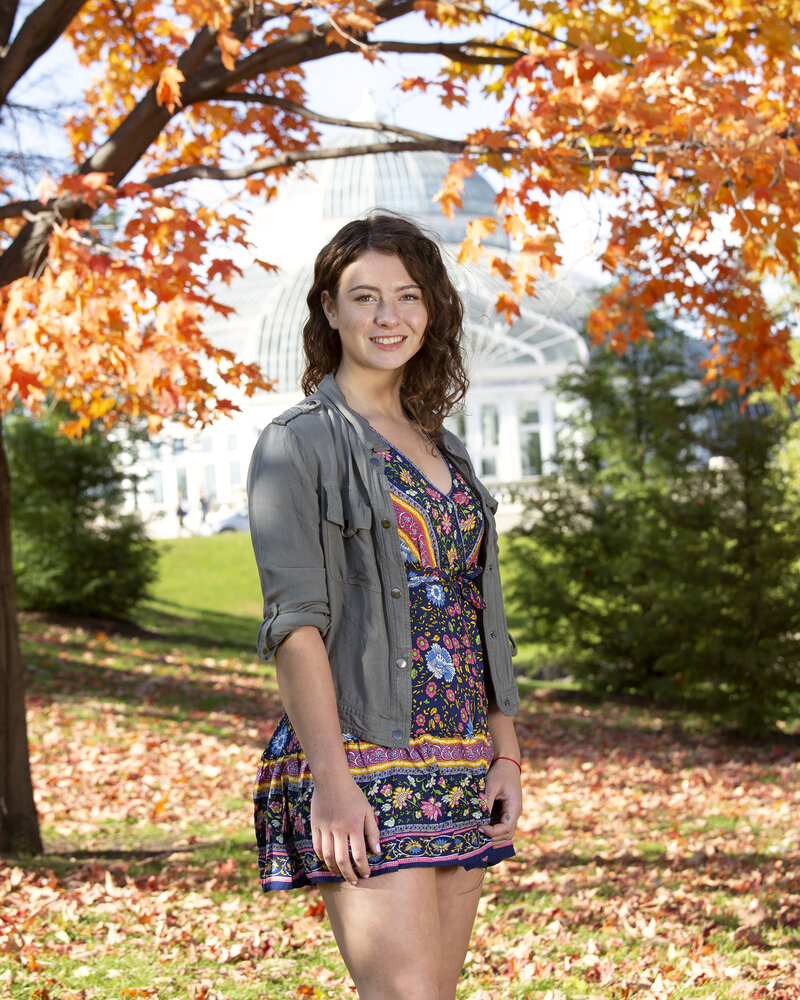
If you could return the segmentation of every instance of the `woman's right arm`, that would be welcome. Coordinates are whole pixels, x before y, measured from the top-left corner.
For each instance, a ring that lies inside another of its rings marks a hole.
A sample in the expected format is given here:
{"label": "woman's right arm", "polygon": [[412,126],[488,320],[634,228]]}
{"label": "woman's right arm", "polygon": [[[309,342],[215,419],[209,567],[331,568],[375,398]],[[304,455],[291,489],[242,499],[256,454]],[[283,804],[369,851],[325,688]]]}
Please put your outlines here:
{"label": "woman's right arm", "polygon": [[344,749],[329,661],[321,635],[312,625],[293,630],[280,644],[275,654],[278,684],[284,706],[306,756],[314,781],[311,809],[312,842],[315,851],[332,873],[355,885],[359,876],[367,878],[370,872],[367,856],[367,846],[372,854],[380,853],[379,831],[372,808],[350,773]]}
{"label": "woman's right arm", "polygon": [[372,809],[350,774],[342,741],[331,669],[322,636],[330,625],[325,559],[320,536],[321,513],[314,451],[305,452],[300,437],[288,426],[273,422],[264,430],[254,452],[248,476],[248,491],[251,534],[264,596],[264,619],[259,635],[259,656],[267,661],[274,653],[281,697],[310,766],[315,783],[310,812],[314,850],[332,872],[355,883],[351,850],[358,874],[368,878],[367,843],[374,854],[379,852],[378,829]]}

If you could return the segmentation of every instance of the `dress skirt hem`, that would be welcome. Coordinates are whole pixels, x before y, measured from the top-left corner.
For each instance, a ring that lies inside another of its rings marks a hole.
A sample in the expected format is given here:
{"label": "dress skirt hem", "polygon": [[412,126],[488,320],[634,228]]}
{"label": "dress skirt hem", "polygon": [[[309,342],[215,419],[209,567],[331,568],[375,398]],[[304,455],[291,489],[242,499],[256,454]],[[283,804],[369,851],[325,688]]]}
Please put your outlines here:
{"label": "dress skirt hem", "polygon": [[[391,873],[404,868],[422,868],[452,866],[460,866],[466,870],[487,869],[516,854],[512,842],[498,845],[484,845],[469,854],[461,855],[444,855],[437,857],[404,857],[384,862],[370,858],[370,878]],[[333,874],[321,867],[309,872],[295,869],[292,875],[275,872],[273,867],[283,868],[286,873],[293,867],[286,856],[286,867],[280,865],[281,858],[273,852],[270,859],[274,870],[270,874],[262,870],[261,883],[262,891],[286,890],[315,885],[343,882],[342,878]]]}

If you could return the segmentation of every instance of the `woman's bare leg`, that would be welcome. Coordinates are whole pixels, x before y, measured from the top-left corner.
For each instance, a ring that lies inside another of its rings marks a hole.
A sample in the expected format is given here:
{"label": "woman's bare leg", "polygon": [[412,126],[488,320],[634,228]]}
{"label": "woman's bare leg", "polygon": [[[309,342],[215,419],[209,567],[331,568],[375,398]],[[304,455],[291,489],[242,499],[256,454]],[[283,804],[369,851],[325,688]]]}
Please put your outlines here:
{"label": "woman's bare leg", "polygon": [[468,871],[461,867],[448,866],[434,869],[437,875],[437,898],[439,911],[441,954],[439,981],[439,1000],[454,1000],[458,983],[468,949],[485,875],[485,869],[473,869]]}
{"label": "woman's bare leg", "polygon": [[354,887],[344,882],[320,886],[338,946],[357,987],[360,1000],[454,1000],[456,987],[466,953],[478,903],[483,872],[479,870],[467,872],[458,866],[403,869],[361,881]]}

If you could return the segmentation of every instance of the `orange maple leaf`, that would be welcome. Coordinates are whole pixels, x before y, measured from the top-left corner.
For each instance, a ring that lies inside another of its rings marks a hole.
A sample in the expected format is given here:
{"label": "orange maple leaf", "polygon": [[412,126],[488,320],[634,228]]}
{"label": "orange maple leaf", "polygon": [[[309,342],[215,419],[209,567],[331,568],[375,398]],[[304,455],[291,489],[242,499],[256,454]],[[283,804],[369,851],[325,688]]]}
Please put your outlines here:
{"label": "orange maple leaf", "polygon": [[224,28],[217,33],[217,43],[219,47],[221,55],[221,60],[226,70],[233,71],[235,67],[235,60],[239,53],[241,46],[241,42],[232,34],[228,28]]}
{"label": "orange maple leaf", "polygon": [[229,284],[233,277],[242,275],[242,270],[234,262],[229,259],[218,259],[213,262],[210,267],[208,273],[209,281],[219,276],[225,284]]}
{"label": "orange maple leaf", "polygon": [[306,15],[293,15],[289,20],[288,27],[288,31],[291,35],[313,30],[313,23]]}
{"label": "orange maple leaf", "polygon": [[431,82],[421,77],[408,77],[410,78],[405,78],[399,82],[398,86],[400,90],[406,92],[412,90],[420,90],[425,92],[431,84]]}
{"label": "orange maple leaf", "polygon": [[176,106],[181,107],[180,95],[181,91],[181,85],[185,80],[184,73],[176,66],[167,66],[160,74],[156,92],[156,100],[159,105],[166,105],[168,112],[173,115]]}
{"label": "orange maple leaf", "polygon": [[510,293],[504,292],[500,292],[497,297],[495,306],[497,311],[503,313],[507,322],[511,323],[514,319],[519,317],[520,313],[520,307],[518,302]]}

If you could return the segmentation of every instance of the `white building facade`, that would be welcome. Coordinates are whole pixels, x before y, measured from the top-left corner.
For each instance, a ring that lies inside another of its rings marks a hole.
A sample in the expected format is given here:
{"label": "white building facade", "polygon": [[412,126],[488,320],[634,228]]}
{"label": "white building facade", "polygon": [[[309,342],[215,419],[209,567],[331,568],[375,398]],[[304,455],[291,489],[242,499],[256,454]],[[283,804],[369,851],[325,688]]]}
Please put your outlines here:
{"label": "white building facade", "polygon": [[[458,246],[472,217],[494,214],[494,191],[479,175],[466,179],[462,207],[450,220],[443,216],[434,200],[451,160],[438,152],[400,152],[321,161],[312,175],[292,177],[276,201],[266,204],[256,213],[250,235],[258,257],[280,266],[277,275],[255,265],[217,295],[237,312],[227,319],[212,318],[205,329],[211,339],[247,362],[255,362],[275,381],[275,391],[240,400],[241,414],[198,432],[171,424],[142,451],[137,504],[157,535],[177,534],[177,508],[181,495],[188,502],[187,529],[201,530],[201,499],[210,502],[209,524],[245,504],[245,483],[250,456],[260,431],[272,418],[300,398],[299,379],[303,366],[301,333],[306,315],[306,298],[317,252],[343,224],[370,211],[383,209],[409,216],[440,237],[452,277],[465,302],[467,345],[471,384],[463,412],[453,416],[447,423],[463,439],[486,486],[506,497],[501,527],[513,520],[518,508],[512,497],[530,487],[554,456],[562,408],[553,390],[554,379],[568,366],[586,360],[586,345],[578,332],[587,311],[587,299],[564,280],[540,279],[536,298],[522,301],[519,318],[510,326],[493,305],[504,284],[483,266],[456,264]],[[488,238],[493,250],[511,258],[513,253],[503,232]]]}

